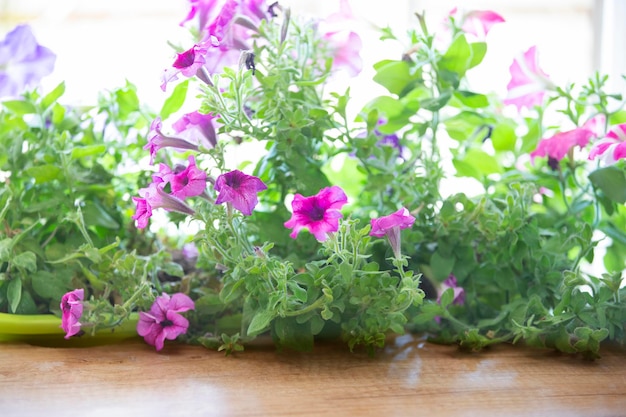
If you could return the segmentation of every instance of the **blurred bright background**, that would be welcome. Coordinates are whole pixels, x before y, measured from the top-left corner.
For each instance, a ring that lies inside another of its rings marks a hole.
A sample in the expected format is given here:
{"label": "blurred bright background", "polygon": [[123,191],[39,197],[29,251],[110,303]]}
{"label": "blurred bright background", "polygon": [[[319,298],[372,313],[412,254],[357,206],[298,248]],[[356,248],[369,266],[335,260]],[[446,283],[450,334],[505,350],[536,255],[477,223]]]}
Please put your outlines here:
{"label": "blurred bright background", "polygon": [[[492,10],[505,17],[506,23],[494,26],[488,37],[487,61],[471,74],[473,90],[505,94],[508,80],[508,67],[516,55],[534,45],[538,45],[540,65],[558,84],[583,81],[597,70],[610,75],[614,91],[626,92],[626,82],[620,77],[626,70],[626,0],[440,0],[389,0],[385,2],[370,0],[351,0],[353,13],[362,21],[359,30],[364,42],[364,71],[356,80],[344,80],[353,85],[353,96],[363,95],[365,101],[377,93],[371,84],[372,64],[381,58],[397,58],[402,51],[378,40],[379,34],[375,27],[389,26],[401,37],[408,28],[418,25],[414,13],[424,11],[434,29],[454,6],[467,10]],[[57,54],[55,72],[43,80],[44,88],[51,89],[61,81],[66,80],[66,99],[75,103],[89,104],[96,99],[98,90],[123,86],[127,79],[138,87],[140,96],[157,110],[165,97],[159,88],[161,71],[172,63],[173,52],[167,41],[187,43],[188,32],[179,25],[188,12],[189,0],[0,0],[0,39],[18,23],[30,23],[39,42]],[[338,9],[338,0],[282,0],[281,4],[290,6],[295,14],[308,14],[323,17]],[[368,88],[358,89],[365,81]]]}

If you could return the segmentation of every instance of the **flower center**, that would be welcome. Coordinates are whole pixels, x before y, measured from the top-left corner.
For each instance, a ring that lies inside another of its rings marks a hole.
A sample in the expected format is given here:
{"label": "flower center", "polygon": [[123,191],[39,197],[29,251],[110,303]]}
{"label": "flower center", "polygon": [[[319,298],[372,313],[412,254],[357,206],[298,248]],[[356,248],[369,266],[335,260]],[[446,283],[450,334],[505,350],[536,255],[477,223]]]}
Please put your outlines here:
{"label": "flower center", "polygon": [[325,209],[321,207],[316,203],[311,206],[311,207],[307,214],[310,219],[316,221],[322,220],[324,217]]}
{"label": "flower center", "polygon": [[189,50],[179,54],[173,65],[174,68],[180,69],[190,67],[194,63],[195,57],[195,53],[194,48],[189,49]]}
{"label": "flower center", "polygon": [[173,322],[171,320],[167,320],[167,319],[163,321],[159,324],[163,327],[168,327],[173,325]]}

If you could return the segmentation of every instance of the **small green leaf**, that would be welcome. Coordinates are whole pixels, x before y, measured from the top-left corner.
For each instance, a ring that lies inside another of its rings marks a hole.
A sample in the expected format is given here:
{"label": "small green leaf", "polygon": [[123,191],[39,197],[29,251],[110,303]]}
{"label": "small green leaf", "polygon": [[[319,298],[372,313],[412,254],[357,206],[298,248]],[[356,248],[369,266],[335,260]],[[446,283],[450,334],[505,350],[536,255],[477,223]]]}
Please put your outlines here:
{"label": "small green leaf", "polygon": [[487,96],[481,94],[475,93],[468,91],[459,91],[454,91],[454,96],[465,105],[472,108],[480,108],[488,106],[489,102]]}
{"label": "small green leaf", "polygon": [[106,145],[91,145],[89,146],[77,146],[72,148],[71,155],[72,160],[80,159],[86,157],[96,155],[102,155],[106,150]]}
{"label": "small green leaf", "polygon": [[16,115],[20,115],[33,114],[37,112],[36,107],[31,103],[26,101],[20,100],[8,100],[2,102],[2,105],[10,111],[16,114]]}
{"label": "small green leaf", "polygon": [[10,312],[15,313],[21,300],[22,296],[22,281],[18,278],[14,278],[9,281],[7,288],[7,297],[9,302]]}
{"label": "small green leaf", "polygon": [[69,283],[70,277],[63,277],[60,275],[55,275],[47,271],[39,271],[32,275],[32,283],[33,289],[38,296],[45,299],[54,300],[60,300],[63,295],[69,290]]}
{"label": "small green leaf", "polygon": [[163,105],[159,114],[162,120],[164,120],[172,114],[179,110],[184,103],[188,92],[189,80],[186,80],[176,85],[176,86],[169,97],[165,101]]}
{"label": "small green leaf", "polygon": [[48,108],[60,98],[64,94],[65,90],[65,84],[66,83],[62,82],[56,86],[54,90],[49,93],[43,98],[41,102],[41,106],[44,110]]}
{"label": "small green leaf", "polygon": [[440,282],[444,280],[449,276],[453,269],[455,262],[455,257],[449,258],[443,257],[437,250],[431,257],[430,265],[435,279]]}
{"label": "small green leaf", "polygon": [[613,166],[608,166],[610,167],[601,168],[593,172],[588,177],[595,187],[603,191],[605,195],[615,202],[621,204],[626,203],[626,177],[623,171]]}
{"label": "small green leaf", "polygon": [[16,267],[27,271],[32,272],[37,269],[36,256],[33,252],[27,251],[14,256],[11,260],[11,264]]}
{"label": "small green leaf", "polygon": [[472,51],[466,39],[465,35],[459,34],[454,40],[440,61],[440,68],[446,70],[453,72],[462,77],[470,66],[472,55]]}
{"label": "small green leaf", "polygon": [[52,165],[40,165],[31,167],[25,170],[25,174],[35,179],[35,182],[39,184],[52,181],[57,179],[60,177],[62,170],[58,166]]}
{"label": "small green leaf", "polygon": [[253,317],[247,330],[247,336],[254,336],[269,328],[269,325],[276,315],[276,311],[272,310],[270,311],[261,311],[256,313],[254,317]]}
{"label": "small green leaf", "polygon": [[510,124],[502,123],[498,123],[493,129],[491,133],[491,139],[493,146],[496,151],[501,151],[514,150],[517,138],[515,131],[515,126]]}

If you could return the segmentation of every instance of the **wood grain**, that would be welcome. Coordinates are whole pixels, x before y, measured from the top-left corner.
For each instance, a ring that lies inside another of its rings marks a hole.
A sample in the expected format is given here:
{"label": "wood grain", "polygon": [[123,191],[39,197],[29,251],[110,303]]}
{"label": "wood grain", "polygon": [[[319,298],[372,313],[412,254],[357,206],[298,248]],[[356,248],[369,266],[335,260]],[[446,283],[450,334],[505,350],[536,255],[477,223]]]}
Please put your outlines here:
{"label": "wood grain", "polygon": [[0,415],[5,416],[135,416],[221,416],[414,416],[425,415],[448,416],[626,416],[626,349],[606,347],[600,360],[589,362],[577,357],[546,351],[503,345],[478,353],[461,352],[456,347],[431,344],[410,336],[403,336],[392,340],[386,348],[373,357],[361,352],[350,353],[343,345],[319,343],[312,353],[279,352],[271,345],[255,346],[233,356],[197,347],[167,342],[163,351],[157,354],[153,348],[136,339],[112,345],[80,348],[53,348],[6,342],[0,344]]}

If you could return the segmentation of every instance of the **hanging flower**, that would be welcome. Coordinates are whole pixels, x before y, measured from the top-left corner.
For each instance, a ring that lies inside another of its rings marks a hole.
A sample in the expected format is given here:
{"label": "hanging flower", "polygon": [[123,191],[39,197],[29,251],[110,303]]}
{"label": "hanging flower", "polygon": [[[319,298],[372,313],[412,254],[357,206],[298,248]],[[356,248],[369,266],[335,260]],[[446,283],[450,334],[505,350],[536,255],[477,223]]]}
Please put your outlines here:
{"label": "hanging flower", "polygon": [[186,333],[189,326],[188,320],[180,314],[187,311],[196,309],[193,300],[183,293],[176,293],[170,297],[167,293],[163,293],[162,296],[158,296],[148,312],[140,312],[137,327],[137,333],[150,345],[154,346],[158,352],[163,349],[165,339],[170,340],[174,340],[180,335]]}
{"label": "hanging flower", "polygon": [[220,175],[216,180],[214,188],[219,194],[214,204],[228,203],[245,215],[251,215],[255,207],[258,203],[257,193],[268,188],[258,177],[248,175],[238,170],[234,170],[227,173]]}
{"label": "hanging flower", "polygon": [[166,164],[160,164],[160,170],[158,175],[152,178],[158,183],[162,182],[169,183],[170,187],[171,195],[182,200],[186,198],[200,195],[206,190],[206,180],[207,176],[205,171],[197,168],[194,155],[188,155],[188,167],[177,166],[173,172]]}
{"label": "hanging flower", "polygon": [[567,131],[558,133],[549,138],[543,139],[539,142],[537,147],[534,151],[530,153],[532,163],[536,157],[547,157],[554,161],[560,161],[576,146],[583,148],[589,143],[590,139],[599,136],[600,131],[599,126],[603,124],[604,116],[600,115],[589,120],[582,127]]}
{"label": "hanging flower", "polygon": [[202,68],[206,61],[205,57],[210,49],[215,47],[216,45],[209,40],[195,45],[190,49],[178,54],[172,66],[164,71],[162,78],[161,90],[166,91],[167,83],[177,80],[180,73],[181,74],[186,77],[191,77],[196,76],[203,81],[210,84],[210,82],[202,72]]}
{"label": "hanging flower", "polygon": [[79,333],[81,326],[80,320],[82,316],[83,312],[84,289],[76,289],[63,295],[60,304],[62,315],[62,319],[61,328],[66,332],[65,339],[69,339],[70,337]]}
{"label": "hanging flower", "polygon": [[599,158],[607,165],[613,164],[620,159],[626,158],[626,122],[613,127],[608,133],[604,139],[598,141],[592,145],[589,155],[589,160]]}
{"label": "hanging flower", "polygon": [[[488,10],[472,10],[461,15],[459,25],[464,32],[472,34],[481,40],[485,39],[488,33],[495,24],[505,22],[504,18],[495,12]],[[457,14],[457,8],[455,8],[449,13],[452,17]]]}
{"label": "hanging flower", "polygon": [[284,223],[284,226],[293,230],[290,236],[295,239],[301,229],[307,228],[315,237],[320,242],[325,241],[328,237],[328,233],[337,231],[339,227],[339,220],[342,216],[340,211],[341,207],[347,203],[347,197],[344,191],[338,186],[332,186],[321,189],[318,194],[308,197],[304,197],[300,194],[296,194],[292,202],[292,209],[293,211],[291,219]]}
{"label": "hanging flower", "polygon": [[356,21],[349,4],[348,0],[340,0],[340,11],[330,15],[319,24],[319,30],[323,39],[327,42],[333,57],[332,68],[338,70],[343,70],[353,77],[359,74],[364,66],[360,54],[362,47],[362,41],[359,35],[354,31],[349,29]]}
{"label": "hanging flower", "polygon": [[507,98],[502,101],[506,104],[512,104],[516,106],[519,111],[524,107],[531,109],[534,105],[538,105],[542,103],[547,90],[552,90],[556,88],[547,74],[539,67],[538,63],[536,46],[531,46],[522,56],[515,59],[510,68],[511,79],[507,86],[508,93]]}
{"label": "hanging flower", "polygon": [[198,151],[199,149],[197,145],[182,138],[167,136],[162,133],[162,123],[160,117],[156,117],[151,124],[149,133],[148,134],[148,143],[142,148],[149,151],[150,155],[150,164],[153,164],[157,153],[161,148],[169,147],[181,150],[189,150]]}
{"label": "hanging flower", "polygon": [[216,123],[217,116],[211,113],[205,114],[195,111],[190,113],[185,114],[172,125],[177,137],[198,145],[201,145],[208,149],[213,147],[217,144]]}
{"label": "hanging flower", "polygon": [[38,44],[29,25],[18,25],[0,41],[0,97],[15,96],[21,93],[25,88],[38,84],[43,77],[52,73],[57,56],[47,48]]}
{"label": "hanging flower", "polygon": [[371,219],[371,227],[370,236],[379,237],[387,236],[394,255],[397,259],[401,258],[401,247],[400,230],[403,229],[410,228],[414,223],[416,219],[409,213],[408,209],[404,208],[404,207],[389,215],[374,219]]}
{"label": "hanging flower", "polygon": [[183,201],[176,197],[165,192],[162,188],[164,183],[160,182],[152,182],[147,188],[143,188],[139,190],[140,197],[131,197],[136,205],[136,212],[131,218],[136,221],[137,228],[145,228],[152,214],[153,209],[162,208],[168,211],[174,211],[190,215],[196,212]]}

